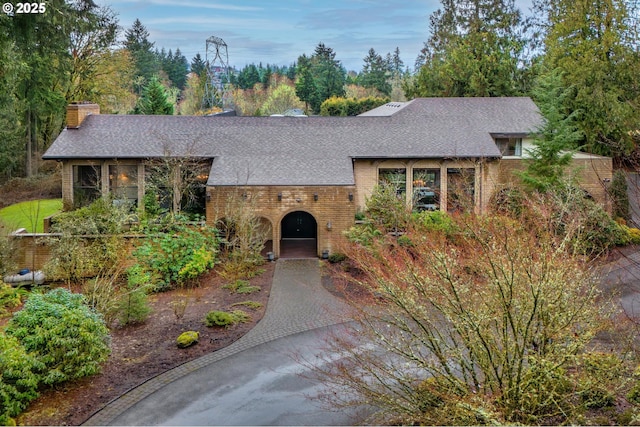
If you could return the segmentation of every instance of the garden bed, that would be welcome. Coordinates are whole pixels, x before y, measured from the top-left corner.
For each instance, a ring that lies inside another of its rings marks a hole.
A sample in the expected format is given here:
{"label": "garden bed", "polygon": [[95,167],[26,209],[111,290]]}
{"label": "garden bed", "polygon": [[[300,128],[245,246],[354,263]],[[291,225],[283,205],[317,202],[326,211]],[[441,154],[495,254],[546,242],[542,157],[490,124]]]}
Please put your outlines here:
{"label": "garden bed", "polygon": [[[263,266],[266,272],[250,281],[252,286],[258,286],[262,290],[249,294],[238,294],[222,287],[227,282],[214,272],[207,273],[200,281],[199,287],[185,290],[178,290],[152,295],[150,301],[153,311],[145,323],[112,330],[111,356],[100,374],[78,381],[60,385],[55,388],[42,390],[40,398],[33,402],[25,413],[16,420],[22,425],[80,425],[109,402],[143,382],[179,365],[229,345],[249,331],[263,317],[270,292],[275,263],[268,263]],[[212,310],[233,310],[242,309],[251,315],[250,321],[227,328],[209,328],[204,325],[205,315]],[[179,334],[189,330],[199,331],[200,337],[198,344],[185,349],[179,349],[175,341]],[[261,303],[263,307],[254,309],[241,305],[233,305],[247,301]],[[182,319],[176,316],[177,308],[183,301],[187,302]]]}

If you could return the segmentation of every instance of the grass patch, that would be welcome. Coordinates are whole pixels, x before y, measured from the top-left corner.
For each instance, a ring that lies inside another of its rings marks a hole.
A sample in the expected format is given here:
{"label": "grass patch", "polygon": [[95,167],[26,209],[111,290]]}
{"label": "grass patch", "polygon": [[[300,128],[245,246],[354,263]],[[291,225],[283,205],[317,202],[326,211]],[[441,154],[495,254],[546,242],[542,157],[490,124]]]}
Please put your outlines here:
{"label": "grass patch", "polygon": [[62,210],[62,199],[42,199],[18,203],[7,207],[0,210],[0,222],[4,225],[8,232],[14,231],[20,228],[25,228],[28,232],[43,233],[43,219]]}

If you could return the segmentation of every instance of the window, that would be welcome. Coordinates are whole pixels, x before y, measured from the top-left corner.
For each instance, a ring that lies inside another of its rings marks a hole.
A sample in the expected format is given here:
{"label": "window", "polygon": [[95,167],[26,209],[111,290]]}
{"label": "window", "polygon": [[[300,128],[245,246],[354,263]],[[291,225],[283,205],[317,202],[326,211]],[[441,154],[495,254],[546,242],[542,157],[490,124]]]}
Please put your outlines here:
{"label": "window", "polygon": [[416,211],[431,210],[429,211],[439,210],[440,206],[440,169],[421,169],[417,168],[413,170],[413,177],[412,181],[413,185],[413,210]]}
{"label": "window", "polygon": [[109,190],[114,198],[114,203],[128,203],[136,207],[138,200],[138,180],[137,165],[109,165]]}
{"label": "window", "polygon": [[448,189],[447,194],[447,211],[453,212],[469,211],[473,209],[475,202],[475,169],[471,168],[465,168],[461,169],[455,168],[449,168],[447,171],[447,185]]}
{"label": "window", "polygon": [[73,199],[75,207],[80,207],[88,205],[101,196],[101,166],[85,165],[73,165]]}
{"label": "window", "polygon": [[379,184],[383,185],[385,184],[393,186],[396,190],[397,195],[404,197],[406,190],[406,169],[402,168],[396,168],[392,169],[379,169]]}
{"label": "window", "polygon": [[496,143],[500,151],[503,156],[522,156],[522,138],[495,138]]}

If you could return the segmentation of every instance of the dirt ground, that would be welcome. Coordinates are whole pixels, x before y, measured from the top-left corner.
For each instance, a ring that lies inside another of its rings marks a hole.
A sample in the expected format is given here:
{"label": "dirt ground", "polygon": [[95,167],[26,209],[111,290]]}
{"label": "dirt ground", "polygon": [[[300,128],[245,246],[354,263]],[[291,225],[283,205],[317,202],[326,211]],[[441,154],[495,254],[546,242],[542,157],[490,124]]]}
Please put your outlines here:
{"label": "dirt ground", "polygon": [[[152,313],[144,324],[112,329],[111,355],[100,374],[74,382],[63,384],[55,388],[43,390],[40,397],[16,420],[21,425],[79,425],[112,400],[145,381],[179,365],[229,345],[246,333],[264,316],[270,292],[275,263],[266,263],[263,274],[251,280],[251,285],[259,286],[261,290],[250,294],[238,294],[222,287],[226,282],[214,272],[203,277],[199,287],[186,290],[176,290],[151,296]],[[251,315],[251,321],[228,328],[208,327],[202,322],[210,310],[232,310],[241,309]],[[186,349],[178,349],[175,341],[179,334],[189,330],[199,331],[199,343]],[[174,311],[174,301],[183,301],[187,302],[183,317],[179,319]],[[250,301],[262,303],[262,307],[256,310],[235,303]]]}

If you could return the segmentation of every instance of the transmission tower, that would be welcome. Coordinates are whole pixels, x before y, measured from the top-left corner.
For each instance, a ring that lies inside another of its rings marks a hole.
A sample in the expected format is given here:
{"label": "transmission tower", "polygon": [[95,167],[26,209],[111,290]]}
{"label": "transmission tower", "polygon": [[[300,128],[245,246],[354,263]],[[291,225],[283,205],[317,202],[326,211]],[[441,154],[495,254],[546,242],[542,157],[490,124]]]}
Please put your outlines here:
{"label": "transmission tower", "polygon": [[225,112],[230,106],[230,96],[229,89],[230,81],[228,57],[227,44],[219,37],[212,36],[206,40],[206,71],[207,75],[205,85],[204,95],[202,105],[203,109],[209,109],[213,107],[220,107]]}

